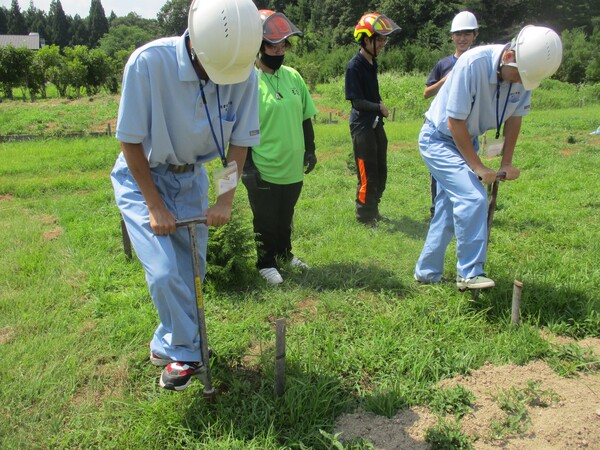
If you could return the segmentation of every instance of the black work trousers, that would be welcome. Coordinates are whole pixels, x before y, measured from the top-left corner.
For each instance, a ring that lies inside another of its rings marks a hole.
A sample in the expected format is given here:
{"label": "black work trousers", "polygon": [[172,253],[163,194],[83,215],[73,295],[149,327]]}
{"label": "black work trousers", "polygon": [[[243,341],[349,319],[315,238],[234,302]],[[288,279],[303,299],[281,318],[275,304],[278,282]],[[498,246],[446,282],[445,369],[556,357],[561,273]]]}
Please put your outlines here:
{"label": "black work trousers", "polygon": [[356,193],[356,217],[359,222],[367,223],[376,219],[379,214],[378,207],[386,187],[387,177],[387,154],[388,140],[382,123],[375,128],[369,128],[356,133],[352,136],[354,156],[356,166],[358,183]]}
{"label": "black work trousers", "polygon": [[257,265],[258,269],[273,267],[279,268],[277,260],[288,261],[293,257],[291,240],[293,216],[296,204],[302,190],[303,182],[284,185],[274,184],[261,180],[256,183],[248,184],[244,183],[247,189],[249,201],[253,214],[253,224],[257,246]]}

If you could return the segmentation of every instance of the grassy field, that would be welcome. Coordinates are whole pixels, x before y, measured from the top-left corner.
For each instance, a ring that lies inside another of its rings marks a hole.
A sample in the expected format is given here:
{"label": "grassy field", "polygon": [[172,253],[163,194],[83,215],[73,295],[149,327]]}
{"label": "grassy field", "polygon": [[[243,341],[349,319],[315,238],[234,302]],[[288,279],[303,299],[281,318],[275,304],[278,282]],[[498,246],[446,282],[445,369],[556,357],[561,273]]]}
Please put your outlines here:
{"label": "grassy field", "polygon": [[[380,211],[391,220],[375,229],[364,228],[354,221],[355,176],[347,166],[351,146],[347,123],[316,124],[318,166],[308,177],[295,216],[294,252],[312,267],[307,273],[286,270],[284,285],[272,289],[261,282],[248,256],[246,269],[250,282],[238,283],[207,279],[206,312],[209,343],[216,353],[211,373],[219,395],[213,404],[202,400],[202,385],[196,382],[183,393],[165,392],[156,384],[160,371],[149,363],[147,345],[158,320],[138,261],[128,261],[122,251],[119,220],[108,175],[119,150],[115,138],[53,139],[23,143],[0,143],[0,325],[0,448],[205,448],[210,449],[369,448],[369,442],[356,441],[342,445],[333,434],[335,418],[358,407],[389,417],[403,407],[444,402],[434,384],[442,379],[471,371],[488,361],[497,364],[545,359],[561,375],[574,376],[581,370],[599,371],[599,361],[582,351],[552,346],[540,334],[540,330],[575,337],[600,336],[600,241],[597,234],[600,228],[600,137],[588,135],[600,125],[600,105],[535,111],[525,120],[514,163],[523,170],[520,180],[501,184],[486,269],[498,285],[475,299],[468,293],[459,293],[452,285],[422,286],[413,281],[412,272],[426,233],[429,210],[429,178],[415,144],[421,121],[415,118],[388,123],[390,181]],[[287,317],[287,383],[284,397],[274,397],[274,321]],[[514,279],[523,281],[522,326],[512,327],[509,314]],[[243,186],[236,197],[237,226],[250,230],[250,213]],[[105,114],[94,123],[103,124],[109,115],[96,106],[108,102],[115,115],[115,102],[96,99],[76,115]],[[451,247],[447,255],[446,277],[455,277],[455,258]],[[9,116],[3,103],[0,115]]]}

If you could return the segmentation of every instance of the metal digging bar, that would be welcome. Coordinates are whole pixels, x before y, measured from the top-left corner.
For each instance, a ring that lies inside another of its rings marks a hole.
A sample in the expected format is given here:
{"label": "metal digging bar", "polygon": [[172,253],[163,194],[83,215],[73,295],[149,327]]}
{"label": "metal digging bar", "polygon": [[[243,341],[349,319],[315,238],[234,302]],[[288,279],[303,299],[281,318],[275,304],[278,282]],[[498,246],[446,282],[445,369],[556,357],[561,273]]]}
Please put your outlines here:
{"label": "metal digging bar", "polygon": [[496,176],[496,180],[492,183],[491,195],[488,208],[487,219],[487,241],[489,245],[491,228],[496,205],[499,183],[502,180],[506,178],[506,172],[498,172]]}
{"label": "metal digging bar", "polygon": [[[490,198],[488,206],[487,219],[487,240],[486,247],[489,245],[490,235],[493,219],[494,214],[496,206],[499,183],[502,179],[503,181],[506,177],[506,172],[497,172],[495,181],[490,185],[492,189],[488,189],[488,193],[490,193]],[[479,295],[480,289],[471,289],[471,292],[474,299],[477,299]],[[459,289],[463,291],[467,289]],[[487,253],[487,247],[486,250]]]}
{"label": "metal digging bar", "polygon": [[207,218],[203,216],[183,220],[175,222],[177,227],[187,227],[190,241],[192,255],[197,311],[198,330],[200,339],[202,358],[202,368],[194,375],[204,386],[204,399],[211,400],[216,396],[211,380],[210,357],[207,338],[204,308],[202,290],[202,278],[200,268],[200,263],[197,240],[197,225],[202,224],[206,224]]}

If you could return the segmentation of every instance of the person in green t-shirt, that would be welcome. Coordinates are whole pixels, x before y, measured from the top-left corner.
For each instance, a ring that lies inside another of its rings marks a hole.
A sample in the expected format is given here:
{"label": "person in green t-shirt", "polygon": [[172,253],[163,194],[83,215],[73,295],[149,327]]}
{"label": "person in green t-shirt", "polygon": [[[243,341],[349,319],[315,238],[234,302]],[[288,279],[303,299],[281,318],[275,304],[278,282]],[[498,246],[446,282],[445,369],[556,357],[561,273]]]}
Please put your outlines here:
{"label": "person in green t-shirt", "polygon": [[253,215],[253,223],[257,246],[257,267],[262,277],[271,285],[283,283],[279,264],[288,263],[293,267],[305,270],[309,267],[292,253],[291,235],[294,210],[303,186],[303,176],[313,170],[316,163],[314,135],[311,119],[317,112],[304,80],[295,69],[282,65],[286,51],[290,46],[289,37],[303,35],[283,14],[269,10],[259,10],[263,25],[263,40],[256,61],[259,83],[259,117],[261,141],[248,152],[242,180],[248,191],[248,196]]}

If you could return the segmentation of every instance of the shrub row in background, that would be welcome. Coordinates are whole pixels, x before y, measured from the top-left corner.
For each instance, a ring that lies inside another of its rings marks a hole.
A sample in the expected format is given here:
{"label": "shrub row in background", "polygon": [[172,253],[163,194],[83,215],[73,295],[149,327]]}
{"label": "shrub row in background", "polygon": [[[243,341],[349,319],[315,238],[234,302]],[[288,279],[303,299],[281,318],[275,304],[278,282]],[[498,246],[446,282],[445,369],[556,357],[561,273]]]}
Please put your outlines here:
{"label": "shrub row in background", "polygon": [[[395,120],[412,119],[421,117],[430,105],[431,100],[425,100],[422,95],[426,76],[421,74],[404,74],[388,72],[379,76],[381,95],[389,109],[396,111]],[[544,110],[577,107],[600,104],[600,83],[578,85],[566,83],[555,80],[544,80],[539,88],[534,91],[532,98],[532,108]],[[337,77],[329,83],[318,84],[314,91],[317,102],[321,105],[336,110],[343,116],[349,114],[350,104],[345,99],[343,77]]]}

